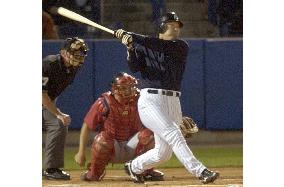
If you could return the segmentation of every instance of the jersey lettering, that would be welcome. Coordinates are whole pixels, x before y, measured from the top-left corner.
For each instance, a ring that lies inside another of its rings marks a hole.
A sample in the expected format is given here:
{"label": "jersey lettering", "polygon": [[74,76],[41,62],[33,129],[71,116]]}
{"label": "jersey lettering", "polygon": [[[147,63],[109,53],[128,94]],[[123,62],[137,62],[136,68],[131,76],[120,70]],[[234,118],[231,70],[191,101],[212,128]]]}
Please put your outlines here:
{"label": "jersey lettering", "polygon": [[162,71],[166,70],[165,69],[162,64],[163,61],[164,63],[164,53],[162,53],[155,51],[152,50],[144,47],[145,46],[141,46],[147,66],[150,67],[161,70]]}

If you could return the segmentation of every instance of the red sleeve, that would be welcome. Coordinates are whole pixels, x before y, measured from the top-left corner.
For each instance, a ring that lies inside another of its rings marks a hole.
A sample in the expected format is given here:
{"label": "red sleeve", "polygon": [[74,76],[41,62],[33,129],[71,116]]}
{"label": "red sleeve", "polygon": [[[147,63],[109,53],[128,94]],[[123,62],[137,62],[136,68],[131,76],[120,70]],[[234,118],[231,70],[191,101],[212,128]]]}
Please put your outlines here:
{"label": "red sleeve", "polygon": [[94,130],[100,125],[104,125],[103,124],[106,118],[106,114],[108,109],[107,106],[105,106],[104,98],[102,97],[101,97],[96,100],[96,101],[91,107],[87,114],[86,115],[84,119],[84,123],[86,123],[89,129]]}

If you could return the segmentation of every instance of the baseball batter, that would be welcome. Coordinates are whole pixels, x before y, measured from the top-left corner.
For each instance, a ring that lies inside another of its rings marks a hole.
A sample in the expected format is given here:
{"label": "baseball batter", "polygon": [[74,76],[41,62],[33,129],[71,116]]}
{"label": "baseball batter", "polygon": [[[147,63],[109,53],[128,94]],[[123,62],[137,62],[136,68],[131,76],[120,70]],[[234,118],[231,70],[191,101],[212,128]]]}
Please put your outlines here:
{"label": "baseball batter", "polygon": [[144,182],[143,178],[140,174],[148,169],[156,166],[170,159],[173,152],[188,171],[200,179],[204,183],[208,183],[212,182],[218,178],[219,173],[208,170],[200,161],[196,159],[187,144],[185,139],[182,134],[179,125],[182,120],[182,115],[180,103],[181,90],[181,83],[185,67],[189,47],[187,43],[179,38],[180,32],[183,24],[174,12],[170,12],[161,18],[162,22],[161,24],[158,38],[141,35],[125,31],[121,29],[114,32],[117,38],[122,39],[122,43],[126,45],[128,50],[128,64],[132,72],[140,72],[142,77],[141,82],[141,88],[140,97],[138,101],[138,107],[139,115],[143,124],[152,131],[154,131],[155,147],[131,161],[127,162],[125,165],[126,172],[130,175],[134,182]]}
{"label": "baseball batter", "polygon": [[[99,133],[95,136],[92,147],[92,157],[91,162],[88,167],[88,171],[82,174],[81,179],[87,181],[98,181],[102,180],[105,174],[105,168],[108,163],[123,163],[141,154],[154,147],[154,139],[153,134],[150,130],[143,127],[138,114],[137,106],[137,102],[139,95],[139,91],[137,88],[137,80],[132,76],[122,72],[115,76],[112,82],[112,87],[111,91],[102,94],[94,103],[85,117],[80,136],[79,151],[75,156],[75,160],[80,166],[84,166],[86,159],[85,154],[85,150],[88,138],[89,131],[98,131]],[[163,180],[163,173],[157,170],[150,168],[143,173],[143,178],[146,180]]]}

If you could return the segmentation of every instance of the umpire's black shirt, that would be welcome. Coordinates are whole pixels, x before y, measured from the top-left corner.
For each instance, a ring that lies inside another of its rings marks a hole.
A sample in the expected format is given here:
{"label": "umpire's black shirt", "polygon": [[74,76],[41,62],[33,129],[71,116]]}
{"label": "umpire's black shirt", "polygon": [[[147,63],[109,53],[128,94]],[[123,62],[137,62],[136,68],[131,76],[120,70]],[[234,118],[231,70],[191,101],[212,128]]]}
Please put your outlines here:
{"label": "umpire's black shirt", "polygon": [[183,75],[185,69],[185,65],[189,47],[185,41],[181,40],[164,40],[157,38],[140,35],[133,33],[129,33],[132,35],[134,44],[134,50],[129,50],[128,63],[130,70],[134,73],[140,71],[142,77],[141,84],[140,88],[153,88],[171,90],[180,91],[181,87],[181,83]]}
{"label": "umpire's black shirt", "polygon": [[63,92],[66,87],[72,83],[79,68],[73,68],[72,66],[68,68],[64,65],[62,57],[58,54],[59,55],[50,55],[46,57],[43,59],[42,70],[42,74],[43,78],[42,83],[42,88],[43,92],[46,91],[51,99],[52,101],[56,98]]}

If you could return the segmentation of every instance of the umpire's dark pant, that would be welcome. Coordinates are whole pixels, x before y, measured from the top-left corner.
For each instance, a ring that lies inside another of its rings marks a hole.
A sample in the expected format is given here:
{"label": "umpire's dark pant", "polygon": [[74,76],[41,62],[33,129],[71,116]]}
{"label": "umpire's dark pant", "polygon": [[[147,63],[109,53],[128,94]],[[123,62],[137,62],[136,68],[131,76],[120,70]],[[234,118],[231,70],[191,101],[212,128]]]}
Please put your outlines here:
{"label": "umpire's dark pant", "polygon": [[44,164],[46,168],[60,168],[64,167],[64,151],[65,141],[68,129],[66,125],[65,127],[62,122],[54,115],[46,109],[44,108],[42,109],[43,125],[43,129],[46,130],[46,135],[44,153]]}

